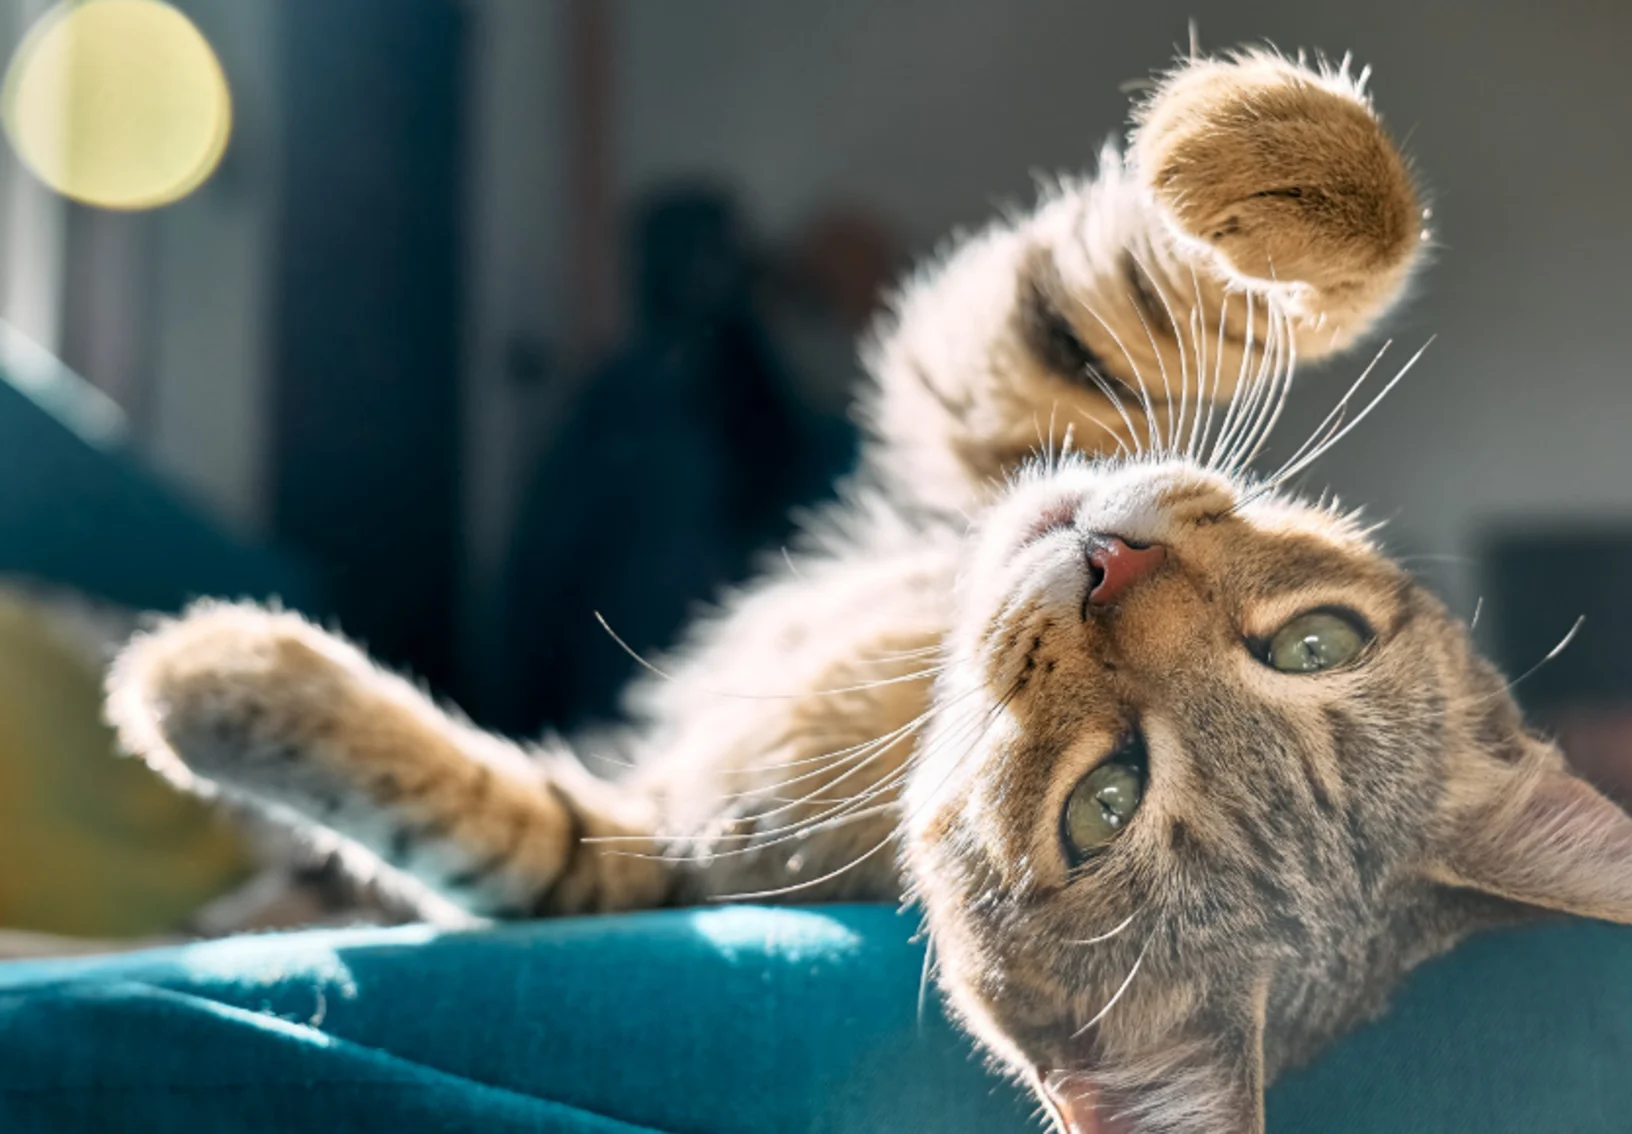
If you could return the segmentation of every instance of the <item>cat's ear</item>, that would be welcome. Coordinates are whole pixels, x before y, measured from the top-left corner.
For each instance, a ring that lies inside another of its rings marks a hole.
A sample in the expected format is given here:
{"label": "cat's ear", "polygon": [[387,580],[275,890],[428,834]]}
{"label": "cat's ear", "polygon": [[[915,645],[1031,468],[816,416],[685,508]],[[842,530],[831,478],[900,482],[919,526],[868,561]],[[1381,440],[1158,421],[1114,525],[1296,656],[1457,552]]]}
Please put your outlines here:
{"label": "cat's ear", "polygon": [[1097,1069],[1042,1074],[1039,1088],[1062,1134],[1143,1134],[1147,1131],[1185,1130],[1202,1134],[1264,1134],[1263,1040],[1268,981],[1263,980],[1248,995],[1224,1009],[1209,1011],[1191,1027],[1189,1037],[1150,1057],[1119,1060]]}
{"label": "cat's ear", "polygon": [[1632,817],[1586,782],[1560,766],[1519,768],[1486,791],[1484,805],[1468,810],[1447,839],[1436,874],[1442,880],[1543,909],[1622,923],[1632,923]]}

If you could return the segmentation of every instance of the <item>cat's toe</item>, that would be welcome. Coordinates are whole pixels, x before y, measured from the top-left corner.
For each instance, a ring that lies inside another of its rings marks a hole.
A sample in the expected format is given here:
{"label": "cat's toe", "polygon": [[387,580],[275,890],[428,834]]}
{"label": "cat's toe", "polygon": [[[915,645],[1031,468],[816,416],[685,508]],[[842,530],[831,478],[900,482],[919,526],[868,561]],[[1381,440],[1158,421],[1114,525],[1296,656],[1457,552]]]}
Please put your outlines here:
{"label": "cat's toe", "polygon": [[347,646],[326,637],[297,616],[246,605],[211,603],[196,606],[182,617],[136,637],[115,662],[108,679],[108,713],[123,746],[178,783],[196,790],[209,784],[250,786],[292,762],[323,733],[341,709],[346,695]]}
{"label": "cat's toe", "polygon": [[1138,113],[1132,152],[1134,165],[1181,238],[1210,251],[1227,273],[1257,281],[1306,282],[1328,290],[1360,287],[1407,270],[1423,241],[1420,206],[1407,164],[1379,122],[1360,83],[1343,71],[1316,71],[1269,53],[1248,53],[1226,60],[1200,60],[1171,74]]}

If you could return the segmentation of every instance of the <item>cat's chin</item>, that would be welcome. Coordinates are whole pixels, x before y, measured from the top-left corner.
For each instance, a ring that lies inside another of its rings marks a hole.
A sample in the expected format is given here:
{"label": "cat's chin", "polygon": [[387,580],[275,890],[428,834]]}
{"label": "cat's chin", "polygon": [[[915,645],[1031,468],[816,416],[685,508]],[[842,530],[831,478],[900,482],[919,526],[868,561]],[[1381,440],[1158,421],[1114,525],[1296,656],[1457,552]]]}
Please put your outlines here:
{"label": "cat's chin", "polygon": [[1074,1072],[1051,1071],[1037,1075],[1036,1091],[1044,1103],[1059,1134],[1134,1134],[1133,1128],[1127,1120],[1116,1113],[1103,1094],[1086,1078]]}

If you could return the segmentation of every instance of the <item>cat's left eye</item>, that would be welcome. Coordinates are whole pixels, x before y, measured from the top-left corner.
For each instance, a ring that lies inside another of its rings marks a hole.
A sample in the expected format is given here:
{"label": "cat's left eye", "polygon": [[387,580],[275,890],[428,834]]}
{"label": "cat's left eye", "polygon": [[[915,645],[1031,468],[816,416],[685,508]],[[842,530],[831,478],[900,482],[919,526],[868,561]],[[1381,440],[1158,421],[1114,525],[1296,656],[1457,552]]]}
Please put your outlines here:
{"label": "cat's left eye", "polygon": [[1109,758],[1088,772],[1077,784],[1068,798],[1061,821],[1061,831],[1068,858],[1075,866],[1112,841],[1134,816],[1143,801],[1146,771],[1146,758],[1142,739],[1136,732],[1123,742]]}
{"label": "cat's left eye", "polygon": [[1305,612],[1293,618],[1261,644],[1259,656],[1270,667],[1285,673],[1306,674],[1334,669],[1351,664],[1360,658],[1374,639],[1374,635],[1361,619],[1347,611],[1327,608]]}

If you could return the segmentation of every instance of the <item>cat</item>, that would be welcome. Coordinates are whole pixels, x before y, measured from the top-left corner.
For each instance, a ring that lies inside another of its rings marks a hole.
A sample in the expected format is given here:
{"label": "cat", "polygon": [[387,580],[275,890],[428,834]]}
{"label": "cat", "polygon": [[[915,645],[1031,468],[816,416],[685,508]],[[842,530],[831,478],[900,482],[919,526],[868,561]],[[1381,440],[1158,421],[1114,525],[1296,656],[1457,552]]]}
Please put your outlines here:
{"label": "cat", "polygon": [[[1632,921],[1632,821],[1566,769],[1556,748],[1526,729],[1501,677],[1475,653],[1463,626],[1382,552],[1356,518],[1291,497],[1284,485],[1365,414],[1347,395],[1295,458],[1267,477],[1247,471],[1278,415],[1296,364],[1352,346],[1400,299],[1425,255],[1414,177],[1369,103],[1364,74],[1251,51],[1181,60],[1137,107],[1128,151],[1105,150],[1096,176],[1055,186],[1034,209],[963,241],[908,284],[870,350],[869,444],[843,501],[812,521],[800,552],[702,618],[685,647],[631,692],[628,730],[593,752],[549,740],[530,750],[483,732],[293,613],[208,601],[134,639],[110,672],[108,707],[124,745],[186,789],[221,796],[322,836],[440,920],[535,917],[739,899],[913,901],[922,911],[950,1011],[1068,1133],[1261,1132],[1265,1082],[1381,1009],[1404,972],[1473,931],[1550,911]],[[608,779],[585,770],[593,756],[633,765]]]}

